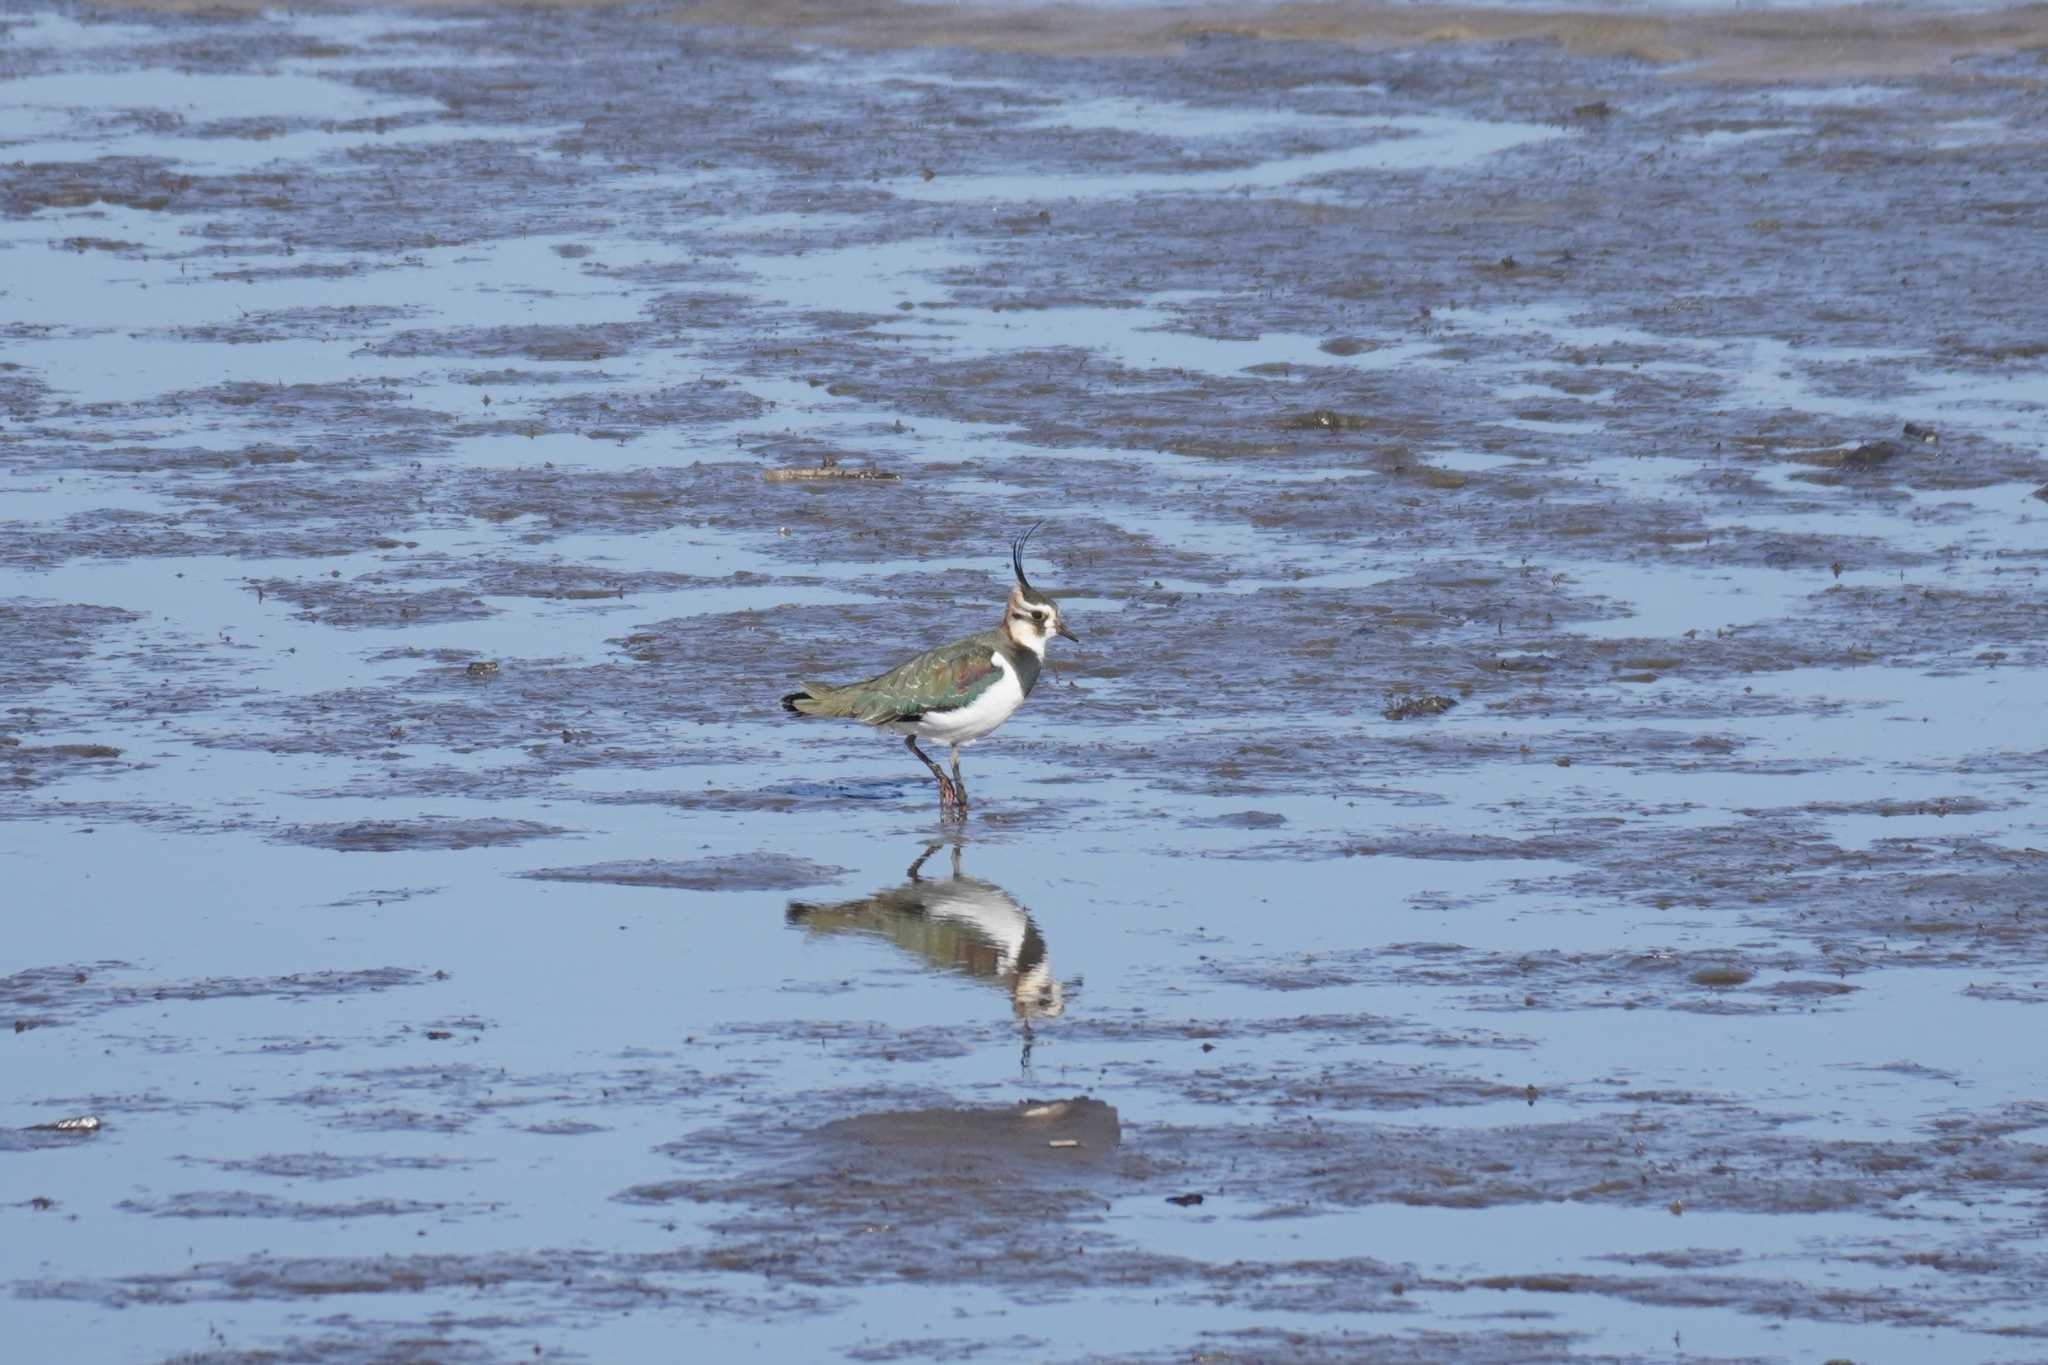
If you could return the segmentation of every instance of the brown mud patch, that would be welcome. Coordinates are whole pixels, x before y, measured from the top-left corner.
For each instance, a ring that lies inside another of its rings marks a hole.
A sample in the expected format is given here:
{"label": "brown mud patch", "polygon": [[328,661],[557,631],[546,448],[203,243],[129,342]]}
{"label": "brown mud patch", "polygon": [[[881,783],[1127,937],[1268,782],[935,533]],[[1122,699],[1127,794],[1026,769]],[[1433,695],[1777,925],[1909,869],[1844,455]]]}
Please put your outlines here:
{"label": "brown mud patch", "polygon": [[9,1013],[15,1034],[46,1026],[76,1024],[93,1018],[108,1010],[167,1001],[196,1001],[259,997],[288,1000],[307,1000],[382,991],[446,978],[444,973],[393,967],[352,971],[320,970],[275,977],[223,977],[175,981],[134,980],[137,969],[124,961],[104,961],[87,964],[33,968],[0,979],[0,1007]]}
{"label": "brown mud patch", "polygon": [[1920,74],[1969,55],[2048,47],[2048,22],[2034,5],[1991,14],[1879,14],[1854,6],[1733,16],[1717,10],[1627,16],[1608,12],[1536,12],[1468,6],[1394,7],[1369,4],[1168,5],[1132,10],[1030,6],[952,8],[941,24],[925,8],[898,0],[873,0],[855,7],[819,6],[796,0],[754,6],[714,0],[681,5],[670,13],[681,22],[709,26],[762,27],[840,46],[917,48],[955,46],[1056,56],[1164,56],[1215,39],[1252,38],[1274,42],[1351,44],[1374,50],[1452,43],[1497,44],[1553,42],[1576,54],[1685,66],[1685,75],[1698,79],[1803,82]]}
{"label": "brown mud patch", "polygon": [[142,618],[140,613],[115,607],[49,603],[23,599],[0,600],[0,686],[11,700],[6,711],[0,713],[0,733],[12,731],[27,699],[42,690],[65,681],[101,647],[101,638]]}
{"label": "brown mud patch", "polygon": [[539,869],[520,874],[533,880],[706,891],[754,891],[791,889],[836,881],[847,874],[847,869],[822,865],[803,858],[769,851],[747,856],[679,861],[650,860],[639,862]]}
{"label": "brown mud patch", "polygon": [[343,852],[386,852],[414,850],[455,850],[519,844],[569,833],[564,829],[531,821],[487,818],[423,817],[413,820],[380,820],[291,827],[274,836],[281,841]]}

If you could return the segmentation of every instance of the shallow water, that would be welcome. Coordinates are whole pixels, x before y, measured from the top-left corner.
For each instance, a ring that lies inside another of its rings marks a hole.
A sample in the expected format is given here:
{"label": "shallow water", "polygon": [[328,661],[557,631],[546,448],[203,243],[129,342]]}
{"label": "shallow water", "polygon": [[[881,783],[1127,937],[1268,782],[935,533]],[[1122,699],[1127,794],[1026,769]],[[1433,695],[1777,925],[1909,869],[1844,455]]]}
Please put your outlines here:
{"label": "shallow water", "polygon": [[[1219,32],[1156,52],[1130,27],[1087,60],[1004,38],[907,49],[885,8],[859,33],[540,8],[477,16],[24,13],[8,18],[0,94],[0,866],[10,893],[0,1281],[34,1355],[105,1360],[633,1359],[690,1341],[813,1359],[2022,1360],[2038,1357],[2048,1105],[2032,1040],[2048,996],[2042,563],[2048,410],[2035,305],[2013,283],[2048,165],[2023,116],[2033,57],[1966,53],[1929,76],[1815,67],[1784,86],[1713,77],[1734,50],[1643,62],[1596,42],[1306,42]],[[779,709],[794,679],[855,677],[993,621],[1015,533],[1042,517],[1029,568],[1075,625],[1024,711],[964,759],[976,809],[955,827],[899,745]],[[1810,40],[1758,20],[1751,78]],[[765,472],[834,463],[895,478],[771,483]]]}

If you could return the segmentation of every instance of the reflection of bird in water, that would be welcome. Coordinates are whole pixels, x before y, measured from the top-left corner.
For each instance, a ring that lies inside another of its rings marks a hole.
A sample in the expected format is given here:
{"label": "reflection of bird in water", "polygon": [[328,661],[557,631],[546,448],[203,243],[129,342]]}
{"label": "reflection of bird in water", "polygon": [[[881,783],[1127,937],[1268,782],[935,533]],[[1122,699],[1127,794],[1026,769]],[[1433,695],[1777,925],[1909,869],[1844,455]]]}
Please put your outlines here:
{"label": "reflection of bird in water", "polygon": [[786,919],[813,934],[862,933],[883,937],[943,970],[955,970],[992,981],[1009,991],[1017,1017],[1025,1021],[1059,1016],[1065,1008],[1061,983],[1052,975],[1043,938],[1027,910],[998,886],[960,873],[961,848],[956,841],[952,851],[953,873],[948,880],[928,880],[920,874],[923,864],[941,844],[931,843],[910,867],[906,884],[860,899],[831,904],[790,903]]}

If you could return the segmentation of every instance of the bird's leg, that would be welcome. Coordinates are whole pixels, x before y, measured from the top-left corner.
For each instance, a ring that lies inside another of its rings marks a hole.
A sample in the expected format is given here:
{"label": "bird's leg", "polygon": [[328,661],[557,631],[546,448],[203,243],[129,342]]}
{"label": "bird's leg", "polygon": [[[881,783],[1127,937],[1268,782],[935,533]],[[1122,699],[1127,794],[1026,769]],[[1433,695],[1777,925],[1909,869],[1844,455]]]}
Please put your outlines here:
{"label": "bird's leg", "polygon": [[915,744],[916,735],[905,735],[906,746],[932,773],[939,787],[942,818],[964,813],[964,808],[952,783],[941,768]]}
{"label": "bird's leg", "polygon": [[[932,853],[942,846],[943,840],[935,840],[926,846],[923,851],[908,869],[908,880],[915,882],[922,881],[921,869]],[[955,850],[957,859],[957,844]]]}
{"label": "bird's leg", "polygon": [[962,815],[966,813],[968,806],[968,799],[959,764],[959,746],[955,745],[951,747],[951,776],[956,795],[957,804]]}

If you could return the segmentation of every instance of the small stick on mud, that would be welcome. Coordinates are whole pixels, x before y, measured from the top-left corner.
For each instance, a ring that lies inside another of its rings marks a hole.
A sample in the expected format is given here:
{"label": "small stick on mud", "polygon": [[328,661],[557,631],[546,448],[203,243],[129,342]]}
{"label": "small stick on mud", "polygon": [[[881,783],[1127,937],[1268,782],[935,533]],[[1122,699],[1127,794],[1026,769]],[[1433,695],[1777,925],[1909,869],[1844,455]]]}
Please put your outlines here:
{"label": "small stick on mud", "polygon": [[838,466],[813,466],[772,469],[764,472],[764,479],[769,482],[789,482],[815,480],[861,480],[894,481],[900,477],[896,474],[872,468],[846,468]]}

